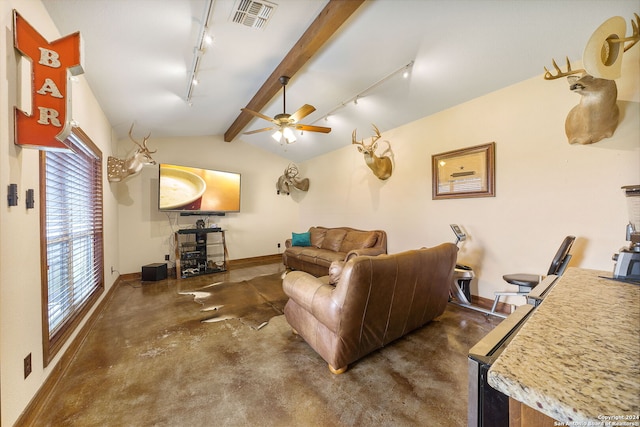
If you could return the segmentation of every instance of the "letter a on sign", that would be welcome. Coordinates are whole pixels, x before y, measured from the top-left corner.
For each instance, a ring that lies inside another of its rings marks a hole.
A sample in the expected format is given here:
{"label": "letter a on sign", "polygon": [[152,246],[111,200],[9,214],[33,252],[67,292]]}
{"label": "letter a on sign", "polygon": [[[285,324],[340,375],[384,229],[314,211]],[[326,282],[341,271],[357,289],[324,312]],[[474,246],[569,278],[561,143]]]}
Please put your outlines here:
{"label": "letter a on sign", "polygon": [[44,38],[14,10],[14,47],[24,56],[29,59],[32,65],[31,87],[32,107],[31,115],[14,107],[15,127],[15,143],[22,146],[39,148],[45,150],[70,150],[63,142],[71,132],[71,100],[67,74],[76,75],[83,73],[81,61],[81,39],[79,31],[50,43]]}

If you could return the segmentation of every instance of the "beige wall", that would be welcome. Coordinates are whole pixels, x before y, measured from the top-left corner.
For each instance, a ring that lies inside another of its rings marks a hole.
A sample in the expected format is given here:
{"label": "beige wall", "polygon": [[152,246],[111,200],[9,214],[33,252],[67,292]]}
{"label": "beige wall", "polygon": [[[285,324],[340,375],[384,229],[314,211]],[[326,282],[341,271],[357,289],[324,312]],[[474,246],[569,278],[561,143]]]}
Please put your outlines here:
{"label": "beige wall", "polygon": [[[12,34],[12,9],[16,8],[26,20],[50,41],[61,37],[40,1],[26,0],[1,0],[0,5],[0,21],[2,28],[0,35],[0,147],[0,186],[3,190],[3,201],[0,211],[0,376],[1,425],[11,426],[42,384],[60,358],[59,354],[47,368],[43,369],[41,313],[39,193],[38,150],[18,148],[13,142],[13,108],[19,96],[15,75],[18,57],[14,54]],[[112,151],[111,128],[88,86],[84,77],[79,75],[78,82],[72,84],[73,117],[101,150],[105,158]],[[104,193],[105,261],[107,265],[114,263],[117,256],[117,208],[115,199],[108,190]],[[18,206],[8,207],[6,201],[6,189],[11,182],[18,185]],[[25,191],[31,187],[36,193],[35,209],[26,210],[25,205]],[[32,353],[33,372],[27,379],[23,379],[23,358]],[[105,279],[107,289],[114,283],[115,277],[107,273]],[[109,190],[104,170],[105,187]]]}
{"label": "beige wall", "polygon": [[[277,243],[283,243],[292,231],[302,231],[313,225],[346,225],[364,229],[379,228],[388,231],[390,253],[454,240],[448,224],[460,223],[470,236],[460,251],[459,261],[472,265],[478,276],[472,287],[474,293],[491,299],[494,290],[503,290],[502,274],[519,271],[544,272],[561,240],[567,233],[578,235],[572,265],[611,271],[611,255],[625,243],[626,205],[620,186],[640,182],[640,117],[639,50],[636,46],[625,57],[623,78],[618,80],[623,119],[614,137],[590,146],[568,146],[562,126],[568,110],[578,102],[578,96],[569,92],[565,81],[545,82],[540,76],[382,134],[391,142],[395,160],[395,174],[385,183],[374,178],[360,155],[351,145],[300,165],[301,175],[311,179],[310,191],[290,197],[276,195],[275,182],[289,162],[239,141],[224,143],[220,137],[149,139],[157,161],[234,171],[242,173],[242,213],[210,218],[228,230],[229,257],[237,259],[278,253]],[[0,389],[2,425],[12,425],[49,374],[57,359],[45,370],[42,365],[40,302],[39,206],[27,211],[24,207],[24,192],[31,187],[39,194],[37,152],[13,146],[12,109],[18,95],[15,85],[16,56],[13,52],[11,36],[11,8],[15,8],[49,40],[60,37],[39,0],[1,0],[0,7],[1,34],[0,79],[0,189],[6,189],[9,183],[18,183],[20,201],[18,207],[0,207]],[[192,224],[196,218],[162,214],[157,211],[157,167],[150,166],[138,176],[116,185],[104,180],[106,285],[113,284],[110,265],[121,273],[138,272],[143,264],[162,261],[171,250],[172,230]],[[431,201],[431,154],[493,141],[497,144],[496,198]],[[101,149],[105,158],[112,153],[122,156],[130,149],[129,141],[112,142],[111,128],[82,76],[73,87],[74,118]],[[23,358],[30,352],[33,356],[34,372],[25,381],[22,377]]]}
{"label": "beige wall", "polygon": [[[509,288],[502,280],[503,274],[520,272],[545,273],[555,252],[566,234],[577,236],[571,266],[613,271],[612,254],[625,244],[625,226],[628,221],[626,201],[620,186],[640,183],[640,118],[639,49],[632,49],[624,57],[623,77],[618,81],[619,99],[623,119],[613,137],[589,146],[568,145],[564,132],[564,121],[568,112],[579,100],[579,96],[570,92],[566,80],[544,81],[542,75],[384,133],[382,139],[390,141],[395,161],[394,175],[385,182],[374,177],[355,148],[349,146],[302,164],[314,187],[300,204],[300,229],[316,225],[385,229],[388,234],[389,253],[455,240],[448,224],[459,223],[470,237],[460,248],[459,261],[472,266],[478,277],[472,284],[472,293],[493,300],[493,292]],[[489,142],[496,142],[496,197],[452,200],[431,200],[431,155]],[[524,297],[513,297],[508,302],[515,304],[524,303]]]}

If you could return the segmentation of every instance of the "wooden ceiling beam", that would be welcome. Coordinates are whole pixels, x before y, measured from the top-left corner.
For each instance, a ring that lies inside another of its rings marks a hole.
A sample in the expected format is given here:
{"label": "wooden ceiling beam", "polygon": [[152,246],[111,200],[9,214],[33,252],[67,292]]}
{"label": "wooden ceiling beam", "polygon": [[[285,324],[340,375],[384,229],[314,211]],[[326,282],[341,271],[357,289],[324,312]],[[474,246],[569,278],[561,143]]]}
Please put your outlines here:
{"label": "wooden ceiling beam", "polygon": [[[289,52],[246,106],[250,110],[259,111],[271,101],[281,88],[279,76],[287,76],[291,77],[303,67],[310,59],[331,37],[340,27],[361,5],[366,0],[330,0],[329,2]],[[250,113],[241,112],[224,135],[224,141],[230,142],[246,127],[253,118]]]}

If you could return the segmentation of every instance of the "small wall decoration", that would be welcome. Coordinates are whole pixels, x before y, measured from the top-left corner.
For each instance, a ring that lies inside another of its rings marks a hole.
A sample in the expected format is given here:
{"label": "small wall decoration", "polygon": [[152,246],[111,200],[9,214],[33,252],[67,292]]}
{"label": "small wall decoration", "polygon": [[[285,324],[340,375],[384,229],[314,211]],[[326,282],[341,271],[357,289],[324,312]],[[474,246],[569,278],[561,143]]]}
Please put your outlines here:
{"label": "small wall decoration", "polygon": [[442,153],[432,156],[432,199],[438,199],[486,197],[495,197],[495,142],[492,143]]}
{"label": "small wall decoration", "polygon": [[385,154],[390,151],[390,145],[388,141],[385,141],[388,145],[387,149],[379,156],[375,154],[378,145],[377,142],[381,136],[377,127],[373,123],[372,126],[376,134],[377,135],[371,137],[371,144],[365,144],[364,140],[358,142],[356,138],[356,130],[355,128],[352,134],[352,144],[356,145],[359,152],[364,155],[365,162],[369,168],[373,171],[374,175],[381,180],[386,180],[392,175],[393,165],[390,156]]}
{"label": "small wall decoration", "polygon": [[76,75],[83,73],[81,61],[81,39],[79,31],[50,43],[44,38],[14,9],[14,48],[32,64],[32,114],[14,108],[15,126],[15,144],[47,150],[71,150],[63,143],[71,132],[71,100],[67,74]]}
{"label": "small wall decoration", "polygon": [[291,193],[291,189],[294,188],[301,191],[308,191],[310,182],[308,178],[298,178],[299,171],[295,164],[291,163],[284,171],[284,175],[280,176],[276,184],[277,194],[289,195]]}
{"label": "small wall decoration", "polygon": [[136,142],[132,135],[134,124],[132,124],[128,134],[133,143],[138,147],[131,156],[125,159],[122,159],[111,156],[108,157],[107,168],[109,182],[119,182],[128,177],[136,175],[141,171],[143,166],[147,164],[157,164],[150,155],[158,150],[150,151],[147,146],[147,142],[150,136],[150,133],[144,138],[142,143]]}

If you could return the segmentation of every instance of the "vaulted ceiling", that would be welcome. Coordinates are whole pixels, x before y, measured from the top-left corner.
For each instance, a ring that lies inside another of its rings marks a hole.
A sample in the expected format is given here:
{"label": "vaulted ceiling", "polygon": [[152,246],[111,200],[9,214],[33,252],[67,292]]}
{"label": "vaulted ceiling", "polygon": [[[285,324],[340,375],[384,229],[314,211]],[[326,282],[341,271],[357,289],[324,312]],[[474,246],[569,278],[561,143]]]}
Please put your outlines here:
{"label": "vaulted ceiling", "polygon": [[[232,144],[239,139],[294,161],[302,161],[350,144],[352,130],[358,129],[358,135],[369,136],[373,122],[382,132],[499,89],[542,74],[544,66],[550,67],[551,59],[579,61],[587,41],[596,28],[609,17],[619,15],[629,21],[640,9],[640,0],[367,0],[347,13],[345,23],[335,26],[337,17],[321,20],[332,3],[326,0],[78,0],[42,0],[62,36],[79,30],[83,36],[85,76],[119,138],[125,138],[131,124],[135,123],[135,132],[152,138],[212,135],[226,135]],[[286,113],[291,113],[304,104],[311,104],[317,109],[300,122],[333,128],[331,134],[298,133],[296,144],[282,146],[273,140],[269,131],[245,136],[246,131],[267,127],[270,123],[259,118],[242,119],[241,108],[248,106],[261,90],[265,93],[257,103],[260,112],[270,117],[283,112],[283,97],[276,77],[283,63],[293,72],[286,90]],[[214,41],[201,55],[197,75],[199,82],[188,99],[189,77],[205,20]],[[262,2],[271,10],[267,21],[254,28],[237,12],[239,6],[260,6]],[[410,63],[408,78],[403,78],[404,67]],[[305,46],[315,52],[307,59]],[[207,22],[209,1],[212,11]]]}

